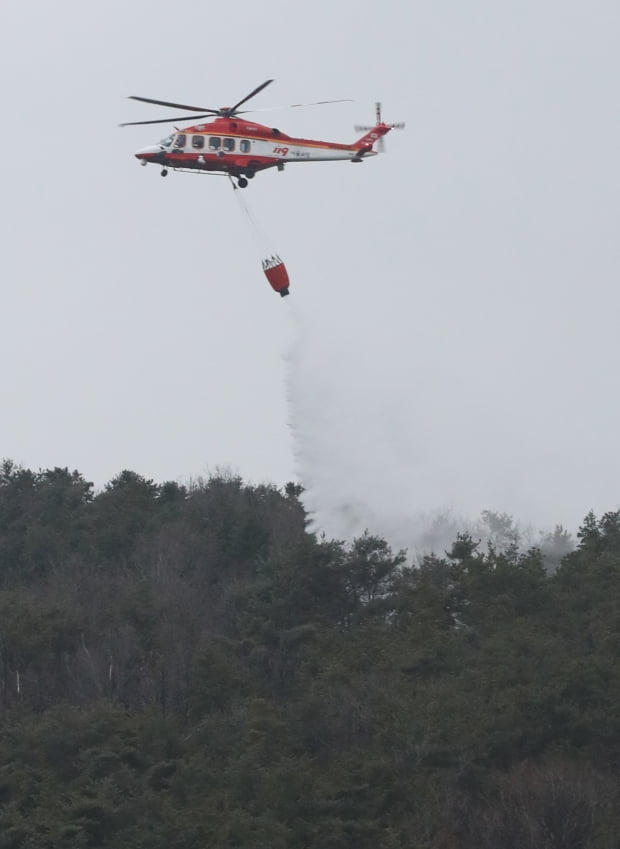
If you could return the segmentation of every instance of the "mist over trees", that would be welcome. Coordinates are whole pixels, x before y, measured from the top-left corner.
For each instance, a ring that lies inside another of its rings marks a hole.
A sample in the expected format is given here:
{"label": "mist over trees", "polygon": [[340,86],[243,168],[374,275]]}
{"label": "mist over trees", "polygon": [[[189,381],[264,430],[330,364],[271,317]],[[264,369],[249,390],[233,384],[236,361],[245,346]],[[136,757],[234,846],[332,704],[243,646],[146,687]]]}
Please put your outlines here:
{"label": "mist over trees", "polygon": [[574,548],[562,528],[524,551],[508,517],[487,514],[496,539],[485,545],[464,532],[448,548],[415,562],[369,531],[349,544],[309,534],[298,486],[249,485],[237,476],[218,475],[188,484],[154,482],[125,470],[98,492],[80,473],[58,468],[33,472],[5,460],[0,466],[0,849],[204,849],[602,849],[618,849],[620,827],[620,512],[585,516]]}

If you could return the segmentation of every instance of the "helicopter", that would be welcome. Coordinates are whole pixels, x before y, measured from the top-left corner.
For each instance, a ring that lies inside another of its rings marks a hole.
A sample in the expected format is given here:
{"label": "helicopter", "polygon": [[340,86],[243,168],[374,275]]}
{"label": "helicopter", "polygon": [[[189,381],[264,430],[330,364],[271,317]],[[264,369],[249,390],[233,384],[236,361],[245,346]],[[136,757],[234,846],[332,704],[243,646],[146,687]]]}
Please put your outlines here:
{"label": "helicopter", "polygon": [[[344,160],[359,163],[378,153],[374,148],[391,129],[404,127],[403,123],[384,123],[381,117],[381,105],[376,103],[375,122],[372,126],[356,126],[356,130],[365,134],[351,144],[346,144],[293,137],[276,128],[252,122],[241,117],[249,111],[239,109],[274,81],[270,79],[258,86],[246,96],[233,105],[217,108],[199,107],[137,96],[129,96],[131,100],[197,113],[192,119],[210,119],[209,123],[201,123],[179,129],[156,144],[139,149],[134,155],[143,165],[156,164],[161,167],[161,176],[165,177],[169,170],[227,176],[236,181],[239,188],[245,188],[258,172],[273,168],[281,172],[288,163]],[[187,121],[189,117],[183,116],[156,120],[126,122],[119,126],[129,126]],[[335,100],[290,106],[312,106],[346,101]]]}

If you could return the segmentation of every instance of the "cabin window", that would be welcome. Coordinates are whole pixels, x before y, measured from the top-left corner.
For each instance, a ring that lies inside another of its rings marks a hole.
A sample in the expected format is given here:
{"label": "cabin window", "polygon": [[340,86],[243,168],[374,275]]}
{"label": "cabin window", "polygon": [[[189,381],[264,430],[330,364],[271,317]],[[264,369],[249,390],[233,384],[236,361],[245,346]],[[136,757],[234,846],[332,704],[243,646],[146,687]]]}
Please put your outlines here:
{"label": "cabin window", "polygon": [[186,141],[186,135],[184,134],[177,134],[175,142],[173,147],[181,149],[185,147]]}
{"label": "cabin window", "polygon": [[228,152],[234,151],[235,147],[235,138],[223,138],[223,148]]}
{"label": "cabin window", "polygon": [[221,144],[221,138],[217,137],[210,137],[209,140],[209,149],[212,150],[217,150],[220,148]]}
{"label": "cabin window", "polygon": [[159,144],[161,148],[165,148],[169,147],[172,143],[174,138],[174,135],[169,135],[169,136],[159,142]]}
{"label": "cabin window", "polygon": [[249,140],[243,138],[240,142],[240,149],[242,153],[249,153],[251,148],[251,144]]}
{"label": "cabin window", "polygon": [[204,136],[200,135],[192,135],[192,147],[195,149],[204,149]]}

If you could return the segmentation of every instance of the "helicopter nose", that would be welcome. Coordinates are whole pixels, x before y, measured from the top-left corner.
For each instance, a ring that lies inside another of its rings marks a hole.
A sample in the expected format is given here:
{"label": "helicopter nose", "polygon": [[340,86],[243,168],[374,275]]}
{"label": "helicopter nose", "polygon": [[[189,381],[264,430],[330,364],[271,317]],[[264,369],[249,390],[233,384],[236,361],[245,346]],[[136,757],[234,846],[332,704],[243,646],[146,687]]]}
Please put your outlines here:
{"label": "helicopter nose", "polygon": [[161,153],[161,147],[158,145],[153,145],[146,147],[142,148],[135,152],[134,156],[138,159],[144,161],[148,161],[154,159],[156,155]]}

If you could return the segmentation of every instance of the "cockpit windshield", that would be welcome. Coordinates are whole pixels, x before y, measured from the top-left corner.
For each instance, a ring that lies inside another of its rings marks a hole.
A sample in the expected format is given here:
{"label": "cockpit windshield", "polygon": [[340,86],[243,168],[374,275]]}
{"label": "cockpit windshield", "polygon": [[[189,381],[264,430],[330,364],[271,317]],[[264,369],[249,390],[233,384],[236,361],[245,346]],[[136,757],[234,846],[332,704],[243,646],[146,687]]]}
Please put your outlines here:
{"label": "cockpit windshield", "polygon": [[174,135],[169,135],[169,136],[163,139],[159,142],[159,146],[162,148],[166,148],[170,147],[174,138]]}

